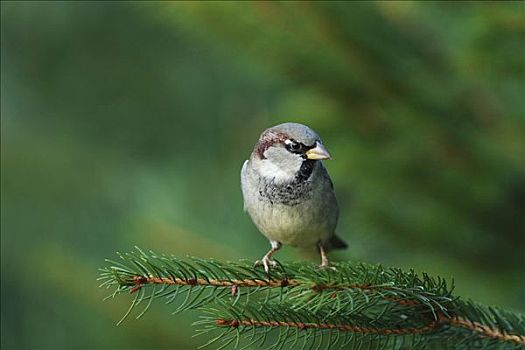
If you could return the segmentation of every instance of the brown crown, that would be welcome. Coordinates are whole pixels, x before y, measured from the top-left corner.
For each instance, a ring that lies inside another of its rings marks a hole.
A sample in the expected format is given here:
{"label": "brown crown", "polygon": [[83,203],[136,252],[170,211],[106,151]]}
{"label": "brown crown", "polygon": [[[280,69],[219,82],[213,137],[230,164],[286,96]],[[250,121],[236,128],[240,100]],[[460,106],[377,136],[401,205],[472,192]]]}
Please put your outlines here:
{"label": "brown crown", "polygon": [[265,151],[270,147],[274,145],[279,143],[283,143],[286,139],[290,139],[288,134],[272,131],[268,131],[263,133],[260,138],[255,148],[255,153],[259,159],[267,159],[264,155]]}

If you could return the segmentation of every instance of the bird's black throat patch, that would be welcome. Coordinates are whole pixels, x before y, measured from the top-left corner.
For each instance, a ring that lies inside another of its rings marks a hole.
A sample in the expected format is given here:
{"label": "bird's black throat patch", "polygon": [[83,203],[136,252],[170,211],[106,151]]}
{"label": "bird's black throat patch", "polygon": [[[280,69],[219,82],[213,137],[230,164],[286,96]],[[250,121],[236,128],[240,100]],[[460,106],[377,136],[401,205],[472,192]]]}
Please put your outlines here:
{"label": "bird's black throat patch", "polygon": [[307,159],[305,160],[304,160],[298,172],[297,172],[295,176],[295,180],[298,182],[306,181],[311,175],[313,171],[315,164],[316,160]]}

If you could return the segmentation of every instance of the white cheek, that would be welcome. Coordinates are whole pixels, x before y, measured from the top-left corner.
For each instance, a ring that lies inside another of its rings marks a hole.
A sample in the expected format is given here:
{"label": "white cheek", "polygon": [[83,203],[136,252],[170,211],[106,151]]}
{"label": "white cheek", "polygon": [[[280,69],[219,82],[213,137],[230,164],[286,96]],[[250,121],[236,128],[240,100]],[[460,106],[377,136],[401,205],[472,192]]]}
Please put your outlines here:
{"label": "white cheek", "polygon": [[265,159],[258,160],[254,163],[254,167],[259,174],[261,176],[269,180],[272,180],[278,183],[287,182],[293,180],[297,172],[300,168],[303,160],[300,156],[292,154],[283,147],[270,147],[264,154]]}
{"label": "white cheek", "polygon": [[258,169],[260,175],[266,178],[273,178],[275,182],[280,182],[289,181],[292,176],[296,175],[292,172],[288,172],[281,169],[280,167],[268,160],[262,160]]}

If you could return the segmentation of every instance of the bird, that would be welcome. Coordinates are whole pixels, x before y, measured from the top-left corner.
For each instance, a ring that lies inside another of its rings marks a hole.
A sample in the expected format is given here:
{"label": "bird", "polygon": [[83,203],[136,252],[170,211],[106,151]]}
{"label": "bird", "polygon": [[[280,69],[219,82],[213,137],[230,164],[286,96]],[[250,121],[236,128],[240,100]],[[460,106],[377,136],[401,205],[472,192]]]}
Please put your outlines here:
{"label": "bird", "polygon": [[270,242],[271,248],[261,259],[256,261],[255,266],[263,266],[266,273],[278,264],[271,257],[283,244],[304,249],[318,249],[321,259],[320,268],[330,267],[327,252],[332,249],[344,249],[348,244],[335,234],[339,213],[339,209],[332,181],[322,161],[332,158],[317,133],[309,127],[298,123],[288,122],[268,128],[262,132],[248,160],[244,162],[241,171],[241,186],[244,203],[244,208],[257,228]]}

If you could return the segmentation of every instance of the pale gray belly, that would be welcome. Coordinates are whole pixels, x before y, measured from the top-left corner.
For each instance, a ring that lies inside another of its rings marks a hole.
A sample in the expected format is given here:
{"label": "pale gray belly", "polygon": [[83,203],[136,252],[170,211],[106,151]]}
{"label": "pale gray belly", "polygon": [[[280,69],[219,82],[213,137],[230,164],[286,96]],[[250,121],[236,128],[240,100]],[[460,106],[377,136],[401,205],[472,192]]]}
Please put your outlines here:
{"label": "pale gray belly", "polygon": [[315,246],[320,241],[324,241],[333,234],[334,226],[329,217],[330,213],[326,213],[325,208],[319,207],[313,200],[306,200],[299,204],[292,205],[265,203],[259,202],[257,210],[250,206],[247,209],[255,224],[262,233],[268,238],[289,245],[303,247]]}

